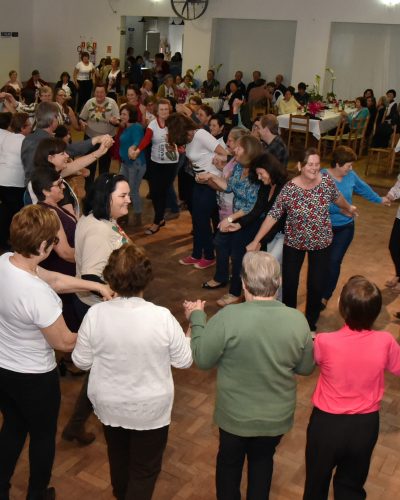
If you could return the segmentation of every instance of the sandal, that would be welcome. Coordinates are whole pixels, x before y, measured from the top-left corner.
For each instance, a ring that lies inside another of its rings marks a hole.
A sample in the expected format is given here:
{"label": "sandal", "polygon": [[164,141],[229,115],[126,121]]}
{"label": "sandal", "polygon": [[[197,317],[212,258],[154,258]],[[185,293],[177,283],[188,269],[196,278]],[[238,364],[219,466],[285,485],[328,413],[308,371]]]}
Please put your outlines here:
{"label": "sandal", "polygon": [[237,297],[229,293],[225,295],[218,300],[216,302],[218,306],[223,307],[228,306],[226,305],[236,304],[241,302],[241,297]]}
{"label": "sandal", "polygon": [[[222,282],[220,283],[215,281],[215,280],[211,280],[207,282],[205,282],[202,284],[202,288],[211,290],[225,287],[227,284],[227,282]],[[211,281],[218,284],[215,285],[211,285],[210,283]]]}
{"label": "sandal", "polygon": [[165,226],[165,220],[163,220],[158,224],[154,224],[146,229],[144,233],[144,234],[148,235],[152,235],[156,233],[160,230],[161,227]]}

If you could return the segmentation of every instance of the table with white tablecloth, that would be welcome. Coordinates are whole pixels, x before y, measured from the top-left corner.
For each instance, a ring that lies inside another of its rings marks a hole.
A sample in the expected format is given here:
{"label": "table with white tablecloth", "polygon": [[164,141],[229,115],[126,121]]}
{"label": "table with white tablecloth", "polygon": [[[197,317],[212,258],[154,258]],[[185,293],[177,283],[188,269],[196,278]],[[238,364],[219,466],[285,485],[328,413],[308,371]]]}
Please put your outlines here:
{"label": "table with white tablecloth", "polygon": [[223,102],[223,100],[218,98],[213,98],[215,97],[211,98],[204,98],[202,99],[202,103],[207,105],[211,107],[216,114],[220,112],[222,108]]}
{"label": "table with white tablecloth", "polygon": [[[321,113],[321,120],[310,118],[309,123],[309,130],[312,135],[318,140],[320,141],[321,135],[336,127],[341,119],[341,114],[330,110],[326,110]],[[277,117],[280,129],[289,129],[289,124],[290,114],[285,114]],[[295,130],[295,127],[292,128]]]}

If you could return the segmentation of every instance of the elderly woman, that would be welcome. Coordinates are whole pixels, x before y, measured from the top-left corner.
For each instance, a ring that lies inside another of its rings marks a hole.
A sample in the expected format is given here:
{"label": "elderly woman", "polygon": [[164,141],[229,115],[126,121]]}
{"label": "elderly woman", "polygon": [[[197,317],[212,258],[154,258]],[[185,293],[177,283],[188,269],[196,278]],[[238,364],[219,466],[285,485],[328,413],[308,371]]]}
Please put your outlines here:
{"label": "elderly woman", "polygon": [[[175,113],[168,118],[166,123],[169,131],[168,138],[170,143],[179,146],[185,146],[186,157],[191,161],[194,174],[209,173],[220,176],[221,172],[212,162],[216,153],[226,157],[227,152],[220,144],[217,139],[208,132],[201,128],[188,117],[179,113]],[[193,190],[193,207],[192,211],[193,225],[193,254],[179,260],[180,264],[188,266],[192,265],[198,269],[205,269],[215,264],[213,238],[210,220],[217,211],[217,203],[215,190],[202,181],[195,184]]]}
{"label": "elderly woman", "polygon": [[[356,158],[354,151],[350,148],[345,146],[340,146],[332,152],[331,168],[323,169],[321,173],[328,173],[334,181],[338,189],[349,204],[352,204],[352,197],[354,193],[365,198],[369,201],[379,204],[390,205],[390,200],[386,197],[381,197],[375,192],[352,170],[352,165]],[[353,239],[355,227],[354,218],[343,214],[335,204],[331,204],[329,209],[332,226],[333,238],[330,253],[329,275],[324,288],[321,307],[325,308],[335,289],[339,278],[341,265],[344,257]]]}
{"label": "elderly woman", "polygon": [[169,310],[146,301],[143,297],[144,290],[153,276],[150,262],[143,250],[131,244],[127,244],[112,252],[103,273],[105,279],[117,294],[117,298],[109,303],[110,308],[99,304],[89,310],[79,330],[78,340],[72,356],[75,364],[85,370],[90,369],[88,393],[96,414],[102,423],[106,440],[114,496],[119,499],[132,498],[151,499],[157,477],[161,469],[162,456],[167,442],[173,399],[174,389],[171,367],[186,368],[192,364],[190,345],[181,327]]}
{"label": "elderly woman", "polygon": [[[96,180],[84,201],[83,216],[79,219],[75,235],[75,256],[77,275],[83,279],[94,280],[104,284],[103,272],[111,252],[130,240],[118,224],[118,219],[127,215],[130,202],[130,188],[127,180],[123,175],[109,174],[102,174]],[[87,377],[79,394],[72,414],[62,434],[63,439],[70,441],[75,440],[84,445],[89,445],[95,438],[95,434],[85,431],[85,424],[92,412],[92,406],[87,397]],[[100,302],[98,295],[91,293],[78,293],[75,302],[75,309],[78,317],[81,322],[90,307]]]}
{"label": "elderly woman", "polygon": [[121,94],[121,87],[122,73],[120,69],[120,60],[117,58],[112,58],[111,63],[111,68],[107,76],[107,97],[110,97],[116,101],[119,94]]}
{"label": "elderly woman", "polygon": [[332,240],[332,228],[329,215],[330,204],[334,203],[352,218],[356,215],[356,207],[348,203],[336,187],[334,182],[329,175],[320,173],[320,159],[316,148],[310,148],[305,151],[297,165],[300,174],[285,185],[274,204],[253,241],[247,247],[248,251],[258,249],[261,241],[270,231],[279,219],[286,214],[285,235],[283,252],[282,275],[283,301],[287,306],[296,308],[297,304],[297,293],[301,268],[306,254],[308,254],[307,300],[306,307],[306,316],[311,330],[315,331],[320,312],[320,307],[323,289],[329,272],[329,263],[330,247]]}
{"label": "elderly woman", "polygon": [[216,475],[217,499],[222,500],[239,499],[243,465],[246,457],[248,464],[247,499],[268,499],[273,470],[273,456],[282,436],[292,428],[296,399],[296,374],[307,375],[313,371],[313,344],[309,328],[303,314],[275,300],[275,295],[280,283],[280,266],[274,257],[264,252],[249,252],[243,259],[242,279],[246,302],[222,310],[207,322],[203,302],[184,302],[186,315],[190,320],[192,335],[191,346],[194,360],[198,367],[205,370],[217,367],[217,393],[214,419],[219,428],[220,438]]}
{"label": "elderly woman", "polygon": [[348,125],[349,128],[354,128],[358,122],[364,124],[369,117],[369,111],[367,106],[367,102],[366,98],[362,97],[357,97],[355,100],[355,110],[349,113],[342,111],[342,116]]}
{"label": "elderly woman", "polygon": [[95,291],[110,299],[109,289],[102,284],[48,271],[39,266],[48,257],[57,241],[57,235],[60,225],[56,215],[42,207],[32,205],[24,208],[14,216],[10,230],[13,253],[5,253],[0,258],[0,348],[0,409],[3,415],[3,423],[0,433],[0,498],[9,499],[10,481],[28,433],[30,437],[29,452],[30,473],[27,500],[55,499],[55,488],[48,488],[55,452],[55,440],[60,402],[60,391],[54,349],[72,352],[77,336],[70,331],[63,319],[61,303],[57,293],[70,293],[78,291]]}
{"label": "elderly woman", "polygon": [[379,410],[384,391],[384,370],[400,376],[400,347],[391,333],[373,330],[373,324],[381,311],[382,301],[381,293],[377,286],[362,276],[353,276],[345,285],[340,295],[339,310],[345,322],[344,326],[338,331],[318,335],[314,345],[316,362],[319,366],[320,373],[312,401],[314,405],[307,432],[306,461],[306,476],[304,500],[326,500],[333,471],[336,467],[333,484],[335,498],[361,500],[367,497],[364,487],[368,474],[372,452],[378,439],[379,427]]}
{"label": "elderly woman", "polygon": [[285,91],[283,97],[278,102],[278,115],[289,114],[296,114],[301,107],[294,97],[294,87],[288,87]]}
{"label": "elderly woman", "polygon": [[63,89],[66,95],[66,101],[74,110],[75,106],[76,88],[74,84],[71,80],[69,73],[65,71],[61,73],[59,81],[58,81],[55,86],[56,93],[58,89]]}
{"label": "elderly woman", "polygon": [[63,88],[59,88],[55,90],[55,101],[59,107],[59,117],[58,117],[60,125],[65,125],[70,126],[79,132],[81,128],[75,113],[72,108],[68,105],[67,94]]}

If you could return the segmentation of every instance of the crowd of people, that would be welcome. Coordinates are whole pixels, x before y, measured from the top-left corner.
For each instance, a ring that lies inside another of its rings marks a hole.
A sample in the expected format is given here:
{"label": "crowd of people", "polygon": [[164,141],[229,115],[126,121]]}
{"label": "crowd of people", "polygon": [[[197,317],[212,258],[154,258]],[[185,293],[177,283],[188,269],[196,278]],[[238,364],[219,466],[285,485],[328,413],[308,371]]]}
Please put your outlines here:
{"label": "crowd of people", "polygon": [[[13,70],[0,95],[0,154],[0,281],[8,285],[0,289],[0,409],[4,418],[0,434],[0,500],[9,500],[11,478],[28,434],[30,438],[30,475],[27,498],[33,500],[55,499],[55,488],[49,487],[54,456],[60,393],[55,349],[85,373],[81,390],[61,437],[88,446],[96,437],[84,427],[93,410],[102,423],[107,446],[113,492],[116,499],[151,499],[167,442],[173,402],[172,368],[218,368],[215,418],[220,434],[216,473],[217,499],[239,499],[244,458],[248,458],[248,499],[268,498],[272,479],[274,453],[283,435],[292,428],[296,401],[296,375],[310,375],[317,364],[320,369],[307,436],[304,500],[326,500],[333,469],[335,498],[363,499],[370,461],[379,431],[379,408],[383,393],[384,369],[400,376],[400,348],[390,333],[374,331],[373,325],[382,307],[381,291],[362,275],[351,278],[340,293],[339,310],[345,324],[338,332],[316,334],[319,317],[337,287],[342,261],[353,239],[357,210],[352,201],[353,193],[386,207],[400,197],[400,179],[382,198],[351,169],[357,156],[350,147],[340,146],[334,150],[329,168],[321,169],[319,151],[313,147],[301,152],[295,162],[296,176],[288,170],[289,153],[279,133],[276,113],[259,116],[248,130],[238,117],[241,104],[255,95],[272,100],[283,111],[308,104],[305,84],[299,84],[297,93],[283,85],[282,75],[267,84],[258,70],[246,88],[241,71],[222,88],[212,68],[197,89],[190,69],[182,79],[179,53],[170,64],[159,53],[152,62],[148,53],[134,58],[131,50],[124,73],[129,81],[124,90],[119,58],[105,59],[96,68],[84,52],[71,77],[64,71],[53,91],[36,69],[24,87]],[[193,226],[193,253],[179,260],[180,265],[202,270],[215,266],[214,278],[198,283],[205,290],[230,288],[217,302],[222,310],[207,322],[203,300],[184,300],[184,311],[190,325],[186,333],[168,309],[146,301],[143,294],[154,273],[145,250],[136,246],[129,235],[129,207],[132,202],[135,228],[142,227],[141,181],[148,180],[154,214],[153,223],[143,230],[150,240],[184,205],[190,210]],[[400,288],[399,213],[395,220],[389,247],[397,274],[385,286]],[[305,315],[296,309],[300,275],[306,253],[308,257],[307,295]],[[397,119],[393,89],[386,110],[381,113],[381,140]],[[222,95],[226,104],[218,115],[201,98]],[[370,115],[361,97],[352,116],[342,115],[346,122]],[[83,202],[74,190],[74,176],[84,176],[86,193]],[[119,173],[109,173],[113,157],[120,165]],[[143,80],[143,67],[154,76]],[[83,140],[70,140],[79,131]],[[178,178],[178,196],[173,185]]]}

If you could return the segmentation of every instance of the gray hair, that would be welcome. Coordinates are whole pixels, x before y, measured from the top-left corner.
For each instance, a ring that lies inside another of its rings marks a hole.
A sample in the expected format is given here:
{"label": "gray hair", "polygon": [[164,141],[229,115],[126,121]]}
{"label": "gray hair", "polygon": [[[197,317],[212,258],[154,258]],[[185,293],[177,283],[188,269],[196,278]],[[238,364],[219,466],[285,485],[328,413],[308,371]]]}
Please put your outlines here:
{"label": "gray hair", "polygon": [[241,275],[243,282],[248,292],[257,297],[273,297],[276,293],[281,283],[280,274],[280,265],[274,256],[264,251],[258,251],[256,252],[250,252],[246,253],[243,259]]}
{"label": "gray hair", "polygon": [[236,141],[241,138],[245,136],[250,134],[250,132],[247,128],[243,127],[233,127],[229,132],[229,133],[234,141]]}
{"label": "gray hair", "polygon": [[37,126],[37,128],[41,129],[45,129],[51,126],[54,120],[58,115],[59,109],[57,104],[53,102],[41,102],[38,106],[35,114],[35,118]]}

